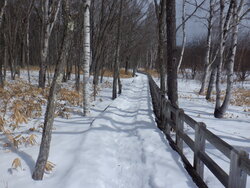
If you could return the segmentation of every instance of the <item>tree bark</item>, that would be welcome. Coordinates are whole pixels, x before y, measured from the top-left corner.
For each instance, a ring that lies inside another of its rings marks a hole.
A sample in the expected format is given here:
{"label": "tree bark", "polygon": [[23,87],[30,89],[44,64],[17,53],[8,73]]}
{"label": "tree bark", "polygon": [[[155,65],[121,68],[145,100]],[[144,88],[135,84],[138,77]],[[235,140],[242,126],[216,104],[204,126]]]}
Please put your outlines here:
{"label": "tree bark", "polygon": [[178,107],[178,98],[177,75],[177,71],[176,46],[176,1],[174,0],[167,0],[166,6],[167,8],[166,13],[167,33],[167,89],[167,94],[170,101],[172,105]]}
{"label": "tree bark", "polygon": [[4,4],[2,8],[1,7],[0,16],[0,28],[1,28],[3,20],[4,12],[5,14],[5,9],[7,5],[7,0],[4,0]]}
{"label": "tree bark", "polygon": [[166,0],[162,0],[160,1],[160,5],[158,5],[156,0],[154,0],[156,12],[157,19],[158,21],[157,25],[158,29],[158,43],[157,60],[159,65],[160,71],[160,86],[162,93],[164,93],[166,92],[165,73],[166,75],[165,67],[166,67],[164,63],[164,42],[164,20],[163,22],[164,16],[165,15],[164,12],[165,12]]}
{"label": "tree bark", "polygon": [[237,48],[238,34],[239,16],[242,9],[242,5],[241,3],[239,7],[237,6],[237,2],[236,0],[232,0],[233,2],[233,17],[232,34],[231,38],[232,36],[231,42],[232,40],[230,51],[229,60],[226,65],[227,65],[227,83],[226,94],[222,105],[216,108],[215,107],[214,116],[217,118],[222,118],[225,113],[227,110],[230,102],[232,86],[233,80],[234,66],[236,51]]}
{"label": "tree bark", "polygon": [[206,48],[205,60],[204,67],[204,72],[202,78],[201,87],[199,93],[199,94],[203,94],[205,89],[206,84],[208,77],[209,72],[211,65],[210,59],[211,55],[211,50],[212,30],[212,21],[214,14],[214,1],[212,0],[210,0],[209,16],[208,20],[207,31]]}
{"label": "tree bark", "polygon": [[41,146],[40,144],[40,149],[39,153],[34,172],[33,173],[32,178],[35,180],[42,180],[46,163],[48,159],[51,139],[52,129],[54,120],[54,116],[56,105],[57,96],[60,89],[63,75],[63,70],[66,64],[66,61],[68,54],[72,33],[72,27],[70,26],[69,15],[69,0],[63,0],[63,14],[65,23],[64,27],[64,31],[63,38],[61,46],[59,53],[59,58],[58,58],[55,71],[54,76],[50,90],[47,107],[44,121],[44,125]]}
{"label": "tree bark", "polygon": [[117,29],[117,35],[116,44],[115,61],[114,66],[113,79],[113,83],[112,98],[113,100],[117,98],[117,87],[119,75],[120,59],[120,42],[121,28],[122,14],[122,10],[123,0],[121,0],[120,3],[119,17]]}
{"label": "tree bark", "polygon": [[186,0],[183,1],[182,12],[182,46],[179,60],[177,69],[177,73],[178,73],[182,63],[183,57],[185,51],[186,41],[186,36],[185,25],[186,25],[185,21],[186,7],[185,9]]}
{"label": "tree bark", "polygon": [[83,79],[83,115],[85,116],[89,115],[90,111],[90,92],[89,79],[90,75],[89,71],[91,58],[90,37],[90,10],[91,0],[84,0],[83,9],[84,7],[84,17],[83,36]]}
{"label": "tree bark", "polygon": [[212,68],[212,69],[209,82],[207,91],[206,96],[206,100],[210,100],[211,98],[212,91],[214,87],[214,83],[216,78],[216,72],[217,70],[215,66],[213,67]]}
{"label": "tree bark", "polygon": [[[55,23],[57,19],[61,3],[61,0],[58,0],[58,2],[56,6],[55,4],[53,5],[57,7],[56,9],[52,9],[49,4],[50,4],[50,1],[49,0],[45,0],[43,10],[43,21],[42,38],[41,57],[40,67],[39,74],[39,83],[38,83],[40,88],[45,88],[46,74],[46,63],[48,55],[49,45],[49,40]],[[50,12],[50,9],[54,10],[54,12]]]}
{"label": "tree bark", "polygon": [[216,83],[216,101],[214,115],[218,117],[220,113],[219,114],[219,109],[221,106],[221,82],[222,67],[224,60],[224,53],[226,41],[226,38],[228,31],[232,14],[232,12],[233,0],[230,1],[230,3],[227,14],[226,19],[224,19],[224,14],[225,4],[224,0],[220,0],[220,22],[219,29],[220,27],[219,33],[220,31],[219,37],[220,43],[219,47],[218,62],[217,66]]}

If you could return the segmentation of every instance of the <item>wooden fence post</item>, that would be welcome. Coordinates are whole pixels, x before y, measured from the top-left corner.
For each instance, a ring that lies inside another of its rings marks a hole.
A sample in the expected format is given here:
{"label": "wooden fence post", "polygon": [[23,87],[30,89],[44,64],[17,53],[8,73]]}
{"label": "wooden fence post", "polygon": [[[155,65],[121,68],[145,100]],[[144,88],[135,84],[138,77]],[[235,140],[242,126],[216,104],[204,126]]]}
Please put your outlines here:
{"label": "wooden fence post", "polygon": [[178,109],[176,112],[175,116],[176,120],[175,118],[176,128],[176,142],[177,146],[180,150],[182,153],[183,149],[183,139],[182,139],[180,134],[183,133],[184,125],[184,116],[183,118],[184,113],[183,109]]}
{"label": "wooden fence post", "polygon": [[195,140],[194,157],[194,167],[196,171],[203,180],[204,172],[204,164],[200,159],[198,155],[198,151],[203,152],[205,151],[205,140],[204,133],[201,128],[206,128],[206,125],[203,123],[199,123],[195,124]]}
{"label": "wooden fence post", "polygon": [[170,136],[170,130],[171,128],[169,123],[168,123],[171,119],[170,109],[170,105],[169,101],[166,101],[165,106],[166,107],[165,114],[165,122],[166,120],[165,132],[164,130],[165,134],[168,134],[166,135]]}
{"label": "wooden fence post", "polygon": [[163,131],[165,130],[166,124],[166,115],[165,117],[166,111],[166,104],[165,97],[163,94],[161,97],[161,104],[160,119],[160,123],[159,128]]}
{"label": "wooden fence post", "polygon": [[247,174],[247,173],[240,168],[240,158],[246,158],[248,159],[249,154],[245,151],[239,151],[239,152],[234,149],[232,151],[231,149],[230,160],[230,168],[229,177],[228,188],[246,188]]}

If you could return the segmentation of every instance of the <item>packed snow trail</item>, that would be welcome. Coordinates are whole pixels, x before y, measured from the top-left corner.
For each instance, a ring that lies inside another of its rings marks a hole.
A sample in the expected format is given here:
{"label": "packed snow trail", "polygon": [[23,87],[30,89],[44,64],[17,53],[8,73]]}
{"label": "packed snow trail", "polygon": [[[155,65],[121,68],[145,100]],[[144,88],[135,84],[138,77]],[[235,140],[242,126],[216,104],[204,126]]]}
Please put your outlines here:
{"label": "packed snow trail", "polygon": [[[91,117],[84,117],[80,114],[74,114],[68,119],[56,118],[52,138],[49,160],[57,165],[51,174],[45,174],[43,181],[34,181],[31,177],[35,165],[35,161],[38,155],[39,145],[31,147],[22,147],[17,150],[9,151],[4,149],[0,150],[0,188],[14,188],[18,187],[33,188],[123,188],[181,188],[196,187],[191,178],[185,170],[181,160],[177,153],[172,150],[164,136],[158,129],[154,120],[150,95],[147,77],[141,74],[134,78],[126,79],[122,80],[124,89],[122,94],[114,102],[110,98],[111,88],[104,88],[99,99],[92,103]],[[21,161],[23,167],[16,169],[10,168],[13,160],[18,157]],[[36,126],[31,123],[31,127]],[[39,137],[42,135],[37,133]]]}
{"label": "packed snow trail", "polygon": [[172,187],[177,188],[196,187],[191,178],[185,170],[178,154],[174,152],[168,144],[163,135],[157,128],[154,119],[149,91],[148,81],[146,76],[140,74],[134,80],[129,89],[124,91],[122,95],[117,98],[107,109],[105,112],[95,119],[90,130],[84,136],[76,157],[74,165],[67,173],[66,179],[62,181],[60,187],[71,188],[85,187],[92,188],[143,188],[151,187],[155,188],[159,187],[170,188]]}

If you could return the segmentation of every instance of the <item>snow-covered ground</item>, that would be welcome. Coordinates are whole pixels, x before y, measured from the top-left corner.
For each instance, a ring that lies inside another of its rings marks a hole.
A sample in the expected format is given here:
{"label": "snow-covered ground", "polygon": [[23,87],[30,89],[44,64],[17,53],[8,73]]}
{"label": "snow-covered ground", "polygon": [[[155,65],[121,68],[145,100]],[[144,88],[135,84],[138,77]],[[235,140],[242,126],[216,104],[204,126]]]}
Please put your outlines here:
{"label": "snow-covered ground", "polygon": [[[242,149],[250,153],[250,106],[242,105],[244,106],[234,106],[230,105],[225,118],[220,119],[214,118],[213,114],[214,110],[214,103],[206,101],[204,96],[197,95],[200,88],[200,82],[193,80],[185,80],[179,79],[179,85],[180,107],[184,109],[185,113],[189,115],[198,122],[204,122],[209,130],[222,139],[231,145],[238,149]],[[221,153],[208,143],[207,143],[206,150],[210,157],[218,163],[228,174],[229,170],[229,160]],[[223,186],[211,173],[208,169],[205,169],[205,181],[209,187],[218,188]],[[186,131],[191,137],[194,136],[194,131],[190,128],[186,127]],[[191,159],[192,159],[193,152],[187,149],[186,150],[186,156]],[[248,82],[244,84],[244,87],[250,91],[250,83]],[[250,187],[250,179],[248,175],[247,187]],[[240,87],[240,84],[235,84],[234,88]],[[249,97],[243,100],[250,100]]]}
{"label": "snow-covered ground", "polygon": [[[178,154],[171,149],[163,135],[157,128],[154,119],[148,85],[146,76],[138,74],[140,76],[129,79],[123,79],[123,94],[113,101],[111,99],[111,88],[103,88],[97,99],[93,104],[90,117],[83,117],[78,113],[72,113],[70,119],[56,118],[54,124],[49,160],[56,165],[55,169],[50,174],[46,174],[43,181],[32,181],[31,176],[34,169],[36,159],[38,154],[39,144],[26,147],[21,145],[18,149],[10,148],[4,148],[3,145],[6,141],[5,135],[0,134],[0,187],[6,188],[27,187],[25,188],[43,187],[50,188],[54,187],[63,188],[93,187],[102,188],[113,188],[122,187],[126,188],[149,187],[169,187],[177,188],[196,187],[191,178],[185,170]],[[27,125],[20,127],[17,131],[21,132],[42,122],[44,118],[42,118],[32,121]],[[10,164],[16,157],[21,159],[21,168],[13,169]],[[41,137],[41,132],[34,132],[38,137],[38,143]]]}

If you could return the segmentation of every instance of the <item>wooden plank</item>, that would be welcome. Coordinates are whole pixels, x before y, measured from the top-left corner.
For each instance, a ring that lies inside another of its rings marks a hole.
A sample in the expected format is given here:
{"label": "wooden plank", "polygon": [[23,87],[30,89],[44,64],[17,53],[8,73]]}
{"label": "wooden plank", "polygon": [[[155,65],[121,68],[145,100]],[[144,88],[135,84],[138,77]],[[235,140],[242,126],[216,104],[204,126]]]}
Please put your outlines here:
{"label": "wooden plank", "polygon": [[184,114],[184,122],[188,124],[191,128],[195,129],[195,126],[197,123],[195,120],[188,116],[189,115]]}
{"label": "wooden plank", "polygon": [[230,167],[229,180],[228,184],[228,188],[236,188],[234,187],[241,188],[245,188],[246,186],[247,177],[247,173],[240,168],[240,162],[239,164],[240,159],[241,158],[239,157],[248,159],[248,153],[244,151],[237,152],[234,148],[231,152]]}
{"label": "wooden plank", "polygon": [[166,127],[164,132],[169,135],[170,135],[170,128],[171,130],[170,126],[171,128],[170,116],[170,112],[169,108],[170,104],[168,101],[165,101],[166,109],[164,112],[164,115],[166,119]]}
{"label": "wooden plank", "polygon": [[182,153],[183,149],[183,141],[181,137],[180,133],[183,133],[184,125],[183,116],[184,112],[183,109],[178,109],[176,112],[175,116],[176,132],[176,142],[177,146],[180,150]]}
{"label": "wooden plank", "polygon": [[207,140],[216,148],[226,156],[230,159],[231,149],[232,151],[233,147],[224,141],[207,129],[202,128],[201,128],[203,132],[204,130],[206,140]]}
{"label": "wooden plank", "polygon": [[184,155],[178,148],[175,143],[169,135],[166,135],[170,145],[180,156],[184,164],[184,166],[187,171],[192,178],[193,180],[199,188],[208,188],[205,182],[202,180],[193,167]]}
{"label": "wooden plank", "polygon": [[198,151],[198,156],[204,163],[209,170],[210,168],[210,170],[224,186],[227,187],[228,185],[228,181],[229,177],[226,172],[215,163],[205,152],[202,152]]}
{"label": "wooden plank", "polygon": [[198,152],[204,152],[205,154],[205,142],[204,131],[201,131],[201,127],[206,128],[206,125],[203,123],[197,123],[195,126],[195,139],[194,156],[194,161],[193,165],[196,171],[200,176],[203,180],[204,176],[204,164],[202,160],[201,161],[198,155]]}
{"label": "wooden plank", "polygon": [[194,150],[195,145],[194,147],[194,141],[185,133],[179,133],[183,140],[192,150],[193,152]]}
{"label": "wooden plank", "polygon": [[240,161],[240,168],[242,168],[250,177],[250,160],[244,157],[243,159],[241,156]]}
{"label": "wooden plank", "polygon": [[[245,180],[248,173],[250,176],[250,160],[249,160],[246,152],[239,152],[230,145],[218,137],[208,130],[203,126],[198,126],[196,121],[187,115],[183,113],[183,117],[181,118],[178,108],[172,106],[169,102],[165,97],[161,95],[160,89],[149,74],[147,74],[149,79],[150,90],[155,114],[156,114],[158,125],[164,126],[163,132],[164,131],[168,139],[171,146],[179,153],[187,168],[190,174],[195,174],[196,178],[198,177],[198,181],[205,187],[207,187],[200,177],[204,176],[203,175],[204,163],[218,179],[225,187],[234,188],[232,187],[242,188],[246,186]],[[217,149],[230,159],[230,175],[226,174],[224,170],[217,165],[205,152],[205,139],[213,145]],[[182,151],[182,147],[183,140],[194,152],[194,167],[190,164],[183,154]],[[188,124],[192,128],[196,130],[195,142],[186,134],[184,132],[181,126],[183,124],[179,122],[183,121],[182,120]],[[170,126],[176,131],[176,145],[170,136]],[[193,170],[195,166],[196,171]]]}

